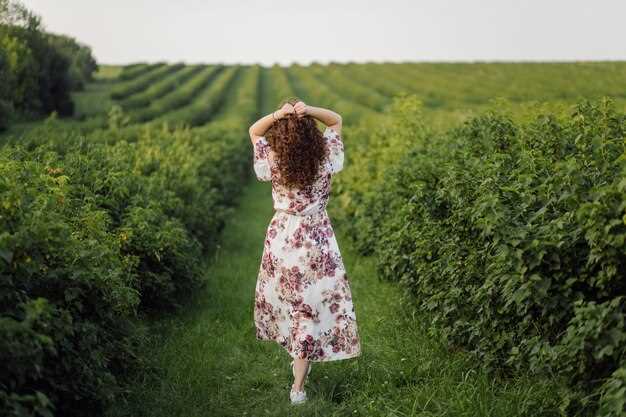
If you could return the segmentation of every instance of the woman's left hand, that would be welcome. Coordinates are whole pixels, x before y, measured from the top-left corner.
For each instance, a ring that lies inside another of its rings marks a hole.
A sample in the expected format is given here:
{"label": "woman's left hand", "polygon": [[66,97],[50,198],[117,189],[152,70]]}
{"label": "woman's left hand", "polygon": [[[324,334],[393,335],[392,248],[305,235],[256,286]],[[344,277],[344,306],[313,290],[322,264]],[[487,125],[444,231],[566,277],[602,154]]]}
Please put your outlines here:
{"label": "woman's left hand", "polygon": [[279,109],[278,113],[281,118],[288,114],[291,114],[295,112],[293,105],[289,104],[291,103],[286,103]]}

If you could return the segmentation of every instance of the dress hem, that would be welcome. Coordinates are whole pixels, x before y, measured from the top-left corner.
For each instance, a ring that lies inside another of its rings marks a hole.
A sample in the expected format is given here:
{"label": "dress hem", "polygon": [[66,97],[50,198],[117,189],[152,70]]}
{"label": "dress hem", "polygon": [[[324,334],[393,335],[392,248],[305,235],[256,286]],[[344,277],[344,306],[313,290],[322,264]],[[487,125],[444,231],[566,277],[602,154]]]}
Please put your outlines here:
{"label": "dress hem", "polygon": [[[334,356],[326,356],[322,359],[307,359],[310,362],[329,362],[350,359],[355,358],[361,356],[362,352],[360,348],[356,353],[354,353],[339,355],[335,354]],[[264,342],[274,342],[285,350],[292,359],[305,359],[307,358],[300,358],[294,355],[284,346],[278,342],[278,340],[270,338],[259,338],[257,335],[256,340]]]}

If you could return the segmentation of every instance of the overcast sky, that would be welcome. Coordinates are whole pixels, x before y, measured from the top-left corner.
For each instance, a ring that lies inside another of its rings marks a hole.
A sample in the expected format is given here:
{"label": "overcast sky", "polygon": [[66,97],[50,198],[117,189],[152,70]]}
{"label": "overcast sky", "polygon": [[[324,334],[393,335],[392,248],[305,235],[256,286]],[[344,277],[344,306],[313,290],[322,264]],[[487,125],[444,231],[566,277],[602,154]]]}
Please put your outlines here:
{"label": "overcast sky", "polygon": [[615,60],[626,60],[626,0],[389,0],[281,1],[227,0],[22,0],[25,5],[40,15],[48,31],[68,34],[89,45],[100,63],[121,64],[142,61],[166,61],[173,62],[289,64],[293,62],[307,64],[311,62],[424,61]]}

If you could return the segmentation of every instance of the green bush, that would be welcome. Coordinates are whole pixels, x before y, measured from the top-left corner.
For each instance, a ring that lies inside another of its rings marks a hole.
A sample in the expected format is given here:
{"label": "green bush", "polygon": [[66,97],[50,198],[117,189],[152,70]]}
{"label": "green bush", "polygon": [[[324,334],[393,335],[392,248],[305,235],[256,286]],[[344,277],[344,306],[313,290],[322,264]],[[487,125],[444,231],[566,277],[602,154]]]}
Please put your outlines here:
{"label": "green bush", "polygon": [[134,318],[137,313],[174,308],[204,282],[199,258],[213,248],[239,187],[248,177],[248,145],[244,125],[216,124],[200,129],[169,130],[155,127],[124,127],[124,114],[112,114],[111,129],[95,131],[86,137],[53,120],[6,144],[0,151],[0,352],[0,413],[4,415],[45,415],[86,416],[99,415],[114,398],[130,369],[141,366],[136,347],[140,342]]}
{"label": "green bush", "polygon": [[0,84],[0,131],[7,129],[13,114],[13,110],[11,84],[9,81],[11,76],[12,76],[8,61],[8,56],[4,50],[0,47],[0,79],[7,80]]}
{"label": "green bush", "polygon": [[70,82],[70,89],[75,91],[84,89],[87,83],[93,81],[93,74],[99,69],[96,61],[92,54],[91,48],[78,42],[77,40],[69,36],[46,33],[47,41],[66,58],[70,63],[68,74]]}
{"label": "green bush", "polygon": [[4,415],[45,415],[55,408],[60,415],[71,415],[72,410],[83,408],[95,413],[101,401],[111,398],[116,377],[133,365],[132,338],[132,325],[128,318],[138,302],[137,292],[133,288],[133,277],[126,259],[120,256],[120,241],[108,229],[107,213],[86,202],[73,198],[71,181],[52,155],[42,160],[29,160],[27,154],[19,150],[5,148],[0,153],[0,280],[0,373],[3,377],[0,383],[0,408]]}
{"label": "green bush", "polygon": [[[562,375],[570,380],[573,396],[563,400],[565,409],[593,409],[600,405],[600,415],[620,415],[624,410],[624,356],[626,352],[625,306],[626,244],[626,186],[624,164],[626,118],[606,100],[596,103],[582,102],[568,115],[534,113],[522,122],[515,122],[503,112],[491,111],[443,134],[434,134],[408,123],[421,117],[413,97],[396,104],[396,116],[356,147],[345,177],[339,180],[341,202],[354,208],[349,214],[357,226],[351,231],[363,251],[373,251],[379,259],[379,270],[385,278],[400,282],[415,299],[417,305],[452,344],[467,347],[486,366]],[[386,155],[404,155],[392,164]],[[377,178],[368,188],[363,178]],[[369,151],[372,159],[363,156]]]}

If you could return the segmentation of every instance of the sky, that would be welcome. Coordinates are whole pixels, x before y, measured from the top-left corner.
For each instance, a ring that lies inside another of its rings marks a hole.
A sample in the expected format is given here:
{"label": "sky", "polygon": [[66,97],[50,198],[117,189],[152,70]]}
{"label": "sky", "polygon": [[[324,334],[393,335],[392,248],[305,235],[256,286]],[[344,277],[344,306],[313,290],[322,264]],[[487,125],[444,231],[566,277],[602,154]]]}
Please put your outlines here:
{"label": "sky", "polygon": [[69,35],[90,46],[100,64],[126,64],[136,62],[237,63],[246,64],[279,65],[340,62],[475,61],[539,61],[626,60],[626,0],[620,0],[333,0],[280,1],[232,0],[22,0],[23,4],[41,16],[47,31]]}

